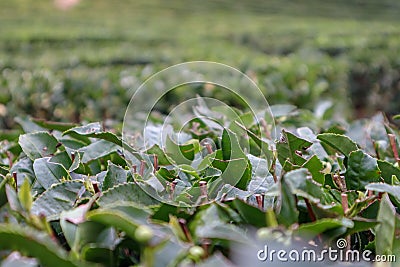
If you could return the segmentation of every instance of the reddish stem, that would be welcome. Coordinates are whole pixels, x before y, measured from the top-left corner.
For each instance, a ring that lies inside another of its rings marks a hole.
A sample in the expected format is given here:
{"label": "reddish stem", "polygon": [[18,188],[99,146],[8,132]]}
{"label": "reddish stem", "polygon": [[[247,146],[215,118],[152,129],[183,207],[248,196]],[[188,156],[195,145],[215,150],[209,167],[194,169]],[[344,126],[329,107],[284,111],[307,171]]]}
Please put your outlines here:
{"label": "reddish stem", "polygon": [[400,159],[397,147],[396,136],[393,134],[388,134],[389,139],[390,143],[395,159],[400,166]]}
{"label": "reddish stem", "polygon": [[345,215],[348,211],[349,209],[348,201],[348,197],[346,193],[342,193],[341,196],[341,200],[343,208]]}
{"label": "reddish stem", "polygon": [[263,210],[264,208],[264,196],[265,195],[257,194],[255,195],[258,206],[259,209]]}
{"label": "reddish stem", "polygon": [[271,139],[271,135],[269,131],[268,132],[268,127],[266,122],[262,117],[260,120],[260,123],[262,127],[264,130],[264,132],[267,138],[270,139]]}
{"label": "reddish stem", "polygon": [[158,156],[155,154],[154,153],[153,158],[154,164],[153,162],[154,166],[154,171],[155,173],[158,169]]}
{"label": "reddish stem", "polygon": [[169,184],[170,188],[170,199],[173,199],[174,192],[177,184],[179,182],[175,180]]}
{"label": "reddish stem", "polygon": [[178,221],[185,235],[186,239],[190,242],[194,241],[193,240],[191,236],[191,234],[186,224],[186,220],[182,218],[179,218]]}
{"label": "reddish stem", "polygon": [[211,240],[206,238],[207,239],[203,239],[202,243],[202,247],[205,252],[204,258],[205,257],[206,259],[209,255],[209,252],[211,244],[212,244]]}
{"label": "reddish stem", "polygon": [[12,154],[11,155],[10,151],[6,151],[7,159],[8,157],[9,165],[10,169],[11,169],[13,165],[13,161]]}
{"label": "reddish stem", "polygon": [[226,192],[222,194],[220,201],[223,202],[225,201],[227,194]]}
{"label": "reddish stem", "polygon": [[98,186],[98,182],[94,181],[96,182],[92,182],[92,183],[95,193],[100,193],[101,192]]}
{"label": "reddish stem", "polygon": [[207,142],[204,144],[209,154],[213,153],[213,151],[212,147],[210,143]]}
{"label": "reddish stem", "polygon": [[203,196],[203,200],[207,200],[208,198],[207,186],[207,182],[205,181],[201,181],[199,182],[201,193],[202,198]]}
{"label": "reddish stem", "polygon": [[145,163],[146,162],[142,160],[140,166],[139,174],[142,176],[144,175]]}
{"label": "reddish stem", "polygon": [[308,213],[312,222],[315,222],[316,221],[316,217],[313,210],[312,209],[311,205],[308,199],[305,199],[305,202],[307,207]]}

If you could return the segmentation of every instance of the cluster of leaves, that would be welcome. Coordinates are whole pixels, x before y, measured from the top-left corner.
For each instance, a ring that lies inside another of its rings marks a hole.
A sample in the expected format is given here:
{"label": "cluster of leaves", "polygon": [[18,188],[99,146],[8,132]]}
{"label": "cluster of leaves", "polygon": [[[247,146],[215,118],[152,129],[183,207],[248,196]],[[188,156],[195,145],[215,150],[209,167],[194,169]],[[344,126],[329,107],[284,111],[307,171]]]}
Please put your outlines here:
{"label": "cluster of leaves", "polygon": [[[258,133],[258,125],[249,114],[238,111],[240,120],[232,120],[223,110],[219,110],[221,128],[207,120],[195,119],[185,134],[185,140],[162,147],[157,135],[150,135],[151,148],[135,157],[128,157],[121,151],[130,147],[114,133],[104,130],[100,123],[92,123],[82,126],[41,121],[20,120],[26,133],[16,139],[10,136],[1,141],[0,190],[0,252],[5,259],[3,265],[14,264],[33,266],[119,266],[137,265],[148,266],[230,266],[244,266],[239,251],[247,255],[246,263],[255,266],[259,244],[275,242],[284,246],[304,246],[316,249],[333,245],[338,238],[346,238],[350,248],[362,251],[368,249],[379,255],[394,254],[399,250],[400,171],[398,149],[399,131],[391,126],[381,114],[369,120],[357,121],[349,125],[336,124],[295,128],[296,124],[308,117],[318,123],[318,116],[288,106],[271,106],[281,136],[275,141],[273,129],[262,123]],[[202,105],[197,111],[206,113],[217,112]],[[145,192],[171,201],[160,202]],[[241,145],[245,139],[250,143],[246,150]],[[152,125],[153,132],[159,133],[158,125]],[[234,178],[237,183],[229,184],[229,178]],[[366,136],[355,136],[362,133]]]}

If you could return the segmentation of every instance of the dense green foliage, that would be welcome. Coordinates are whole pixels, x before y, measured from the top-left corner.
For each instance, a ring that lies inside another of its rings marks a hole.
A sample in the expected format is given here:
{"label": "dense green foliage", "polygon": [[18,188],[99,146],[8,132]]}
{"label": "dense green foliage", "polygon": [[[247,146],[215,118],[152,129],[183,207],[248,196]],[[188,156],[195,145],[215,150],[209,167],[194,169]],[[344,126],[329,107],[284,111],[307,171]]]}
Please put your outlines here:
{"label": "dense green foliage", "polygon": [[[341,125],[332,121],[320,127],[320,118],[306,110],[297,110],[290,106],[272,106],[280,138],[274,141],[274,129],[267,127],[259,134],[258,124],[252,120],[240,120],[249,116],[243,113],[238,120],[231,121],[226,114],[221,113],[220,122],[225,128],[217,129],[206,120],[195,120],[196,130],[186,132],[185,143],[168,145],[161,150],[157,134],[149,137],[154,146],[145,153],[122,154],[123,148],[130,148],[117,135],[103,129],[98,122],[82,126],[68,124],[20,121],[26,133],[21,136],[2,141],[0,185],[0,235],[3,254],[15,250],[36,259],[45,266],[90,266],[97,262],[107,266],[123,266],[140,264],[144,266],[190,266],[197,262],[209,267],[218,264],[244,266],[240,253],[244,253],[251,266],[258,266],[256,252],[265,244],[276,244],[314,248],[333,246],[338,238],[346,238],[351,249],[362,251],[367,249],[379,255],[398,255],[400,218],[399,179],[400,175],[398,149],[399,132],[380,113],[372,119]],[[194,108],[205,113],[212,112],[201,100]],[[214,147],[207,147],[203,140],[213,141]],[[225,178],[234,178],[238,183],[230,184]],[[242,145],[244,140],[251,141],[246,149]],[[302,123],[308,127],[295,128],[297,123]],[[157,201],[153,196],[164,198],[164,203]],[[15,257],[17,262],[29,259]],[[263,143],[267,148],[260,154]],[[152,128],[162,127],[155,123]]]}

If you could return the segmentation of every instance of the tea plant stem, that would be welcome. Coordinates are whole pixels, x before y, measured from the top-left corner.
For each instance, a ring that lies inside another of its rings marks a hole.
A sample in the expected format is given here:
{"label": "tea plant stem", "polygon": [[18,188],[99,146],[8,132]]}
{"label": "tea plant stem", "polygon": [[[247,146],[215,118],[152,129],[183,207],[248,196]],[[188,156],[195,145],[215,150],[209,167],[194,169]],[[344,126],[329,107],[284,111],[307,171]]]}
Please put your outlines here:
{"label": "tea plant stem", "polygon": [[346,193],[342,193],[341,196],[342,204],[345,215],[348,212],[349,208],[348,201],[348,197]]}
{"label": "tea plant stem", "polygon": [[204,258],[207,258],[209,255],[209,249],[212,243],[210,239],[206,238],[204,240],[203,238],[202,244],[203,245],[201,245],[205,252]]}
{"label": "tea plant stem", "polygon": [[142,160],[140,166],[139,174],[142,176],[144,175],[145,163],[146,162]]}
{"label": "tea plant stem", "polygon": [[208,183],[204,181],[200,181],[199,183],[201,192],[202,201],[205,202],[208,200],[207,184]]}
{"label": "tea plant stem", "polygon": [[175,180],[169,184],[170,186],[170,198],[172,201],[174,194],[175,188],[178,182],[179,181]]}
{"label": "tea plant stem", "polygon": [[95,193],[100,193],[101,192],[98,186],[99,183],[96,181],[94,182],[92,182],[92,183]]}
{"label": "tea plant stem", "polygon": [[154,171],[155,173],[158,169],[158,159],[157,155],[153,155],[153,159],[154,163],[153,162],[154,166]]}
{"label": "tea plant stem", "polygon": [[11,169],[13,165],[13,158],[11,153],[9,152],[11,151],[6,151],[6,153],[9,163],[9,168]]}
{"label": "tea plant stem", "polygon": [[390,143],[395,159],[400,166],[400,159],[397,147],[396,136],[393,134],[388,134],[389,139]]}
{"label": "tea plant stem", "polygon": [[376,143],[373,139],[372,142],[376,155],[376,156],[379,161],[380,157],[378,147],[379,147],[378,143]]}
{"label": "tea plant stem", "polygon": [[305,199],[305,201],[307,208],[308,213],[312,222],[316,221],[316,217],[313,210],[312,209],[311,205],[308,199]]}
{"label": "tea plant stem", "polygon": [[261,120],[260,118],[260,123],[263,129],[265,134],[268,139],[271,139],[271,135],[268,129],[268,127],[266,121],[262,118]]}
{"label": "tea plant stem", "polygon": [[187,241],[188,240],[189,242],[193,242],[193,240],[190,232],[187,226],[186,221],[185,219],[181,218],[178,219],[179,224],[181,227],[185,235]]}
{"label": "tea plant stem", "polygon": [[258,206],[259,209],[264,210],[264,195],[260,194],[257,194],[255,195]]}
{"label": "tea plant stem", "polygon": [[204,144],[209,154],[213,153],[212,147],[210,143],[207,142]]}

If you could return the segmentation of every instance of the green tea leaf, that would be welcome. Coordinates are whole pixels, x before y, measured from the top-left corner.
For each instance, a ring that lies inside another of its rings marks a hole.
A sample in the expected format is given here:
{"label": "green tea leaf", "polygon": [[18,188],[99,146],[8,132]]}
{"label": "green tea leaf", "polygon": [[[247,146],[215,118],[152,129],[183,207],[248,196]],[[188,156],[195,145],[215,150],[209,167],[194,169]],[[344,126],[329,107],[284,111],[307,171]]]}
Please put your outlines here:
{"label": "green tea leaf", "polygon": [[26,155],[32,160],[38,159],[39,158],[48,156],[56,152],[58,143],[57,139],[53,136],[46,132],[35,132],[37,133],[32,133],[21,135],[19,138],[19,144]]}
{"label": "green tea leaf", "polygon": [[125,170],[119,166],[115,165],[111,162],[109,160],[108,164],[107,173],[104,179],[103,185],[102,186],[102,190],[104,191],[117,185],[120,184],[127,182],[127,170]]}
{"label": "green tea leaf", "polygon": [[348,229],[347,235],[350,235],[364,231],[367,231],[374,228],[378,223],[378,221],[374,220],[367,219],[360,217],[355,217],[351,219],[353,220],[354,225],[353,227]]}
{"label": "green tea leaf", "polygon": [[299,166],[303,165],[306,161],[301,155],[302,151],[303,152],[313,144],[305,139],[300,138],[293,134],[284,130],[282,132],[282,137],[280,141],[276,144],[278,156],[279,161],[283,166],[288,158],[291,163]]}
{"label": "green tea leaf", "polygon": [[50,188],[54,184],[60,183],[64,179],[71,179],[67,170],[61,164],[57,163],[50,162],[50,157],[44,157],[46,158],[41,158],[34,160],[33,167],[38,183],[46,189]]}
{"label": "green tea leaf", "polygon": [[81,139],[78,137],[88,137],[100,139],[113,143],[119,146],[122,146],[122,140],[114,134],[110,132],[106,132],[102,130],[102,125],[98,122],[93,122],[95,123],[90,123],[86,125],[73,128],[68,130],[63,133],[63,135],[69,135],[78,139]]}
{"label": "green tea leaf", "polygon": [[380,172],[377,164],[377,160],[368,155],[360,150],[350,152],[347,164],[347,170],[345,176],[346,183],[347,189],[352,190],[364,190],[366,185],[370,184],[368,183],[379,182],[380,180]]}
{"label": "green tea leaf", "polygon": [[191,140],[190,142],[186,142],[185,144],[180,145],[174,142],[170,137],[171,136],[167,136],[166,141],[166,151],[167,155],[171,158],[178,164],[183,164],[190,165],[193,160],[195,155],[199,150],[199,145],[200,147],[198,140]]}
{"label": "green tea leaf", "polygon": [[381,176],[387,184],[392,184],[392,175],[395,175],[399,180],[400,178],[400,169],[396,167],[392,164],[386,161],[380,160],[377,161],[378,165],[378,166],[381,172]]}
{"label": "green tea leaf", "polygon": [[241,243],[242,242],[249,242],[249,239],[241,228],[229,223],[229,216],[221,209],[215,204],[212,204],[206,209],[198,212],[190,225],[190,229],[194,231],[197,238],[205,238],[216,239],[229,240]]}
{"label": "green tea leaf", "polygon": [[339,219],[327,218],[323,218],[325,219],[321,219],[314,222],[301,224],[297,230],[295,230],[295,234],[302,237],[303,238],[312,239],[316,237],[318,235],[333,229],[342,227],[351,228],[354,226],[353,222],[349,219],[345,218]]}
{"label": "green tea leaf", "polygon": [[365,189],[374,191],[379,192],[385,192],[389,194],[393,197],[394,197],[396,201],[400,204],[400,186],[390,185],[389,185],[385,183],[369,183],[365,188]]}
{"label": "green tea leaf", "polygon": [[310,173],[315,181],[323,185],[325,181],[325,176],[322,172],[322,171],[324,168],[323,164],[322,163],[316,155],[315,155],[310,158],[303,164],[303,167],[307,168]]}
{"label": "green tea leaf", "polygon": [[279,203],[277,214],[277,218],[280,223],[288,227],[298,221],[299,212],[297,208],[297,205],[295,197],[292,193],[292,192],[284,178],[281,182],[281,193],[279,197],[280,202]]}
{"label": "green tea leaf", "polygon": [[67,256],[64,250],[49,237],[41,232],[38,232],[25,226],[23,227],[18,225],[0,224],[0,240],[7,240],[7,242],[0,242],[0,248],[4,250],[17,250],[22,252],[27,255],[37,258],[43,266],[77,267],[93,266],[93,264],[80,261],[71,261]]}
{"label": "green tea leaf", "polygon": [[145,152],[146,154],[151,155],[156,155],[158,159],[158,164],[162,166],[165,165],[172,165],[171,160],[160,147],[156,144],[149,149]]}
{"label": "green tea leaf", "polygon": [[318,139],[332,147],[340,152],[347,157],[349,156],[351,152],[358,150],[358,145],[354,142],[348,137],[344,135],[331,133],[322,133],[317,136],[317,140]]}
{"label": "green tea leaf", "polygon": [[150,215],[149,211],[142,207],[138,208],[134,203],[123,203],[118,202],[95,210],[90,211],[87,215],[88,220],[97,222],[105,225],[112,226],[125,232],[130,238],[136,239],[135,235],[135,231],[138,226],[143,224],[147,224],[147,221]]}
{"label": "green tea leaf", "polygon": [[87,146],[80,149],[79,148],[79,152],[83,152],[83,155],[81,159],[84,164],[88,163],[92,161],[103,157],[111,154],[118,151],[119,147],[119,146],[111,142],[104,140],[100,140],[95,142],[94,142]]}
{"label": "green tea leaf", "polygon": [[[71,209],[78,198],[78,194],[84,185],[82,181],[75,180],[71,181],[68,181],[56,184],[53,185],[49,188],[33,202],[32,209],[32,213],[37,215],[42,214],[46,216],[47,220],[58,219],[61,212],[67,210]],[[86,191],[83,196],[89,196]]]}
{"label": "green tea leaf", "polygon": [[266,225],[266,217],[265,212],[264,212],[257,208],[248,204],[240,199],[236,199],[232,201],[232,203],[235,208],[239,213],[245,222],[249,224],[253,225],[257,227],[265,227]]}
{"label": "green tea leaf", "polygon": [[99,198],[98,203],[102,206],[114,203],[118,201],[124,201],[133,202],[138,205],[149,206],[159,204],[159,202],[155,199],[150,196],[145,192],[143,190],[136,182],[127,182],[129,183],[120,184],[113,187],[103,192],[102,196]]}
{"label": "green tea leaf", "polygon": [[376,246],[376,251],[377,255],[386,255],[393,254],[393,243],[395,238],[396,216],[396,212],[395,208],[391,202],[389,198],[388,194],[384,194],[381,199],[381,201],[377,218],[379,225],[377,225],[375,229],[376,231],[376,236],[375,240]]}
{"label": "green tea leaf", "polygon": [[76,127],[76,124],[72,123],[48,121],[41,119],[32,118],[32,121],[41,127],[46,129],[59,131],[62,132],[66,131],[74,127]]}

